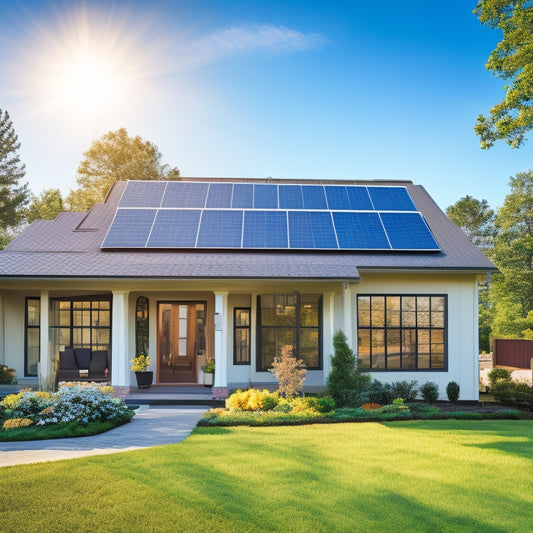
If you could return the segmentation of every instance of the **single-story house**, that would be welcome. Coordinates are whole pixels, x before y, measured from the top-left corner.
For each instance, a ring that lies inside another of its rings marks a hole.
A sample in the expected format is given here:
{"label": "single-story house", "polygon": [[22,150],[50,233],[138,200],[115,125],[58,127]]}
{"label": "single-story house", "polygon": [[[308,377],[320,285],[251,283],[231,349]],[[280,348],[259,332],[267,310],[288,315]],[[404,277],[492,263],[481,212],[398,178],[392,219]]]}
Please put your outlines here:
{"label": "single-story house", "polygon": [[123,392],[136,385],[129,361],[138,353],[150,355],[155,384],[202,383],[201,365],[210,357],[216,361],[213,395],[221,399],[237,387],[272,385],[276,381],[268,370],[275,356],[288,349],[304,361],[307,367],[306,390],[323,389],[330,370],[333,333],[342,328],[356,354],[368,366],[373,377],[382,381],[409,380],[437,382],[443,398],[447,382],[454,380],[461,386],[461,400],[478,399],[478,317],[477,276],[496,270],[490,262],[444,214],[423,187],[408,181],[259,180],[245,179],[184,178],[180,181],[138,181],[116,182],[104,201],[86,213],[64,212],[51,221],[35,221],[0,253],[0,362],[15,369],[18,379],[27,383],[50,380],[58,364],[58,353],[68,348],[108,350],[110,383]]}

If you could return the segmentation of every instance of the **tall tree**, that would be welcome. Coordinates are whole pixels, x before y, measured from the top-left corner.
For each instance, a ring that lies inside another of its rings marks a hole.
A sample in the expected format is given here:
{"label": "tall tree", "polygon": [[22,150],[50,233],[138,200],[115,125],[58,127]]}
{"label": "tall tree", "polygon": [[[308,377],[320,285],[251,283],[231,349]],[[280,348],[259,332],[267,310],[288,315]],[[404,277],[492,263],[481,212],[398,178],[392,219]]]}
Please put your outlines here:
{"label": "tall tree", "polygon": [[31,223],[36,220],[53,220],[58,214],[64,210],[62,195],[59,189],[50,188],[43,191],[38,197],[33,195],[31,203],[27,210],[26,218],[28,223]]}
{"label": "tall tree", "polygon": [[179,179],[179,170],[161,163],[162,155],[155,144],[144,140],[140,136],[129,137],[126,129],[122,128],[116,131],[111,131],[105,134],[99,139],[94,141],[90,148],[86,151],[77,171],[78,175],[77,181],[79,188],[70,192],[66,200],[71,210],[78,211],[85,211],[89,209],[95,204],[103,201],[114,182],[118,180],[174,180]]}
{"label": "tall tree", "polygon": [[27,183],[21,183],[25,175],[25,165],[21,163],[18,153],[20,145],[11,120],[7,111],[0,110],[0,232],[5,233],[6,229],[16,227],[23,217],[23,208],[27,203],[29,199],[29,191]]}
{"label": "tall tree", "polygon": [[494,211],[489,207],[488,202],[484,199],[480,201],[468,195],[467,195],[446,209],[447,215],[456,225],[462,229],[473,243],[482,249],[486,250],[492,246],[495,233],[494,221],[495,217]]}
{"label": "tall tree", "polygon": [[493,71],[494,75],[510,82],[504,87],[506,93],[504,99],[489,110],[488,116],[479,115],[474,129],[480,140],[482,149],[490,149],[496,140],[505,140],[513,148],[519,148],[524,142],[526,133],[533,128],[533,4],[531,0],[479,0],[474,12],[482,24],[503,31],[503,38],[496,48],[490,55],[486,68]]}
{"label": "tall tree", "polygon": [[491,258],[502,274],[494,275],[491,290],[491,299],[494,303],[495,309],[492,333],[496,336],[527,336],[526,330],[533,329],[533,171],[529,170],[510,178],[511,193],[506,196],[503,206],[499,209],[495,222],[498,231],[491,254]]}

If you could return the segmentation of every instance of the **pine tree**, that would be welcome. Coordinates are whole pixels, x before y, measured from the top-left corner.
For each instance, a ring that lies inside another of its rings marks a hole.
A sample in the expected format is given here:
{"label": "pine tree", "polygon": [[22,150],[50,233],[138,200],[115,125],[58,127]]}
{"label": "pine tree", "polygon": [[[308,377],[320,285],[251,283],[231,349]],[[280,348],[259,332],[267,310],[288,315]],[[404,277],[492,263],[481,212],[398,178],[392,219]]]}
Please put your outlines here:
{"label": "pine tree", "polygon": [[346,336],[341,330],[338,330],[333,337],[333,343],[335,354],[331,359],[331,370],[327,380],[327,384],[328,392],[333,398],[337,407],[352,406],[363,403],[362,399],[371,379],[368,374],[363,373],[361,364],[356,358],[353,352],[349,347]]}
{"label": "pine tree", "polygon": [[20,145],[11,120],[7,111],[0,110],[0,231],[4,231],[10,227],[14,227],[19,223],[23,216],[23,212],[22,208],[28,203],[29,197],[29,191],[27,183],[22,183],[22,180],[25,176],[25,165],[21,163],[18,153]]}

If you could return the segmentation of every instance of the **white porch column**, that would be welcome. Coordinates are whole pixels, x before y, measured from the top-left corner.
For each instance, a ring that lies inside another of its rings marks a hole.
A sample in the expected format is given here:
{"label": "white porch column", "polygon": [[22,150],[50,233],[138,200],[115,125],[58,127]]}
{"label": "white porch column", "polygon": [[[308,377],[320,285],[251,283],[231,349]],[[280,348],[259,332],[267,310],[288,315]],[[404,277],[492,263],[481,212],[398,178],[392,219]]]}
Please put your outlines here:
{"label": "white porch column", "polygon": [[324,327],[323,336],[323,384],[326,385],[327,379],[331,369],[331,361],[330,356],[334,353],[333,348],[334,322],[334,303],[335,293],[331,292],[323,294],[323,323]]}
{"label": "white porch column", "polygon": [[129,291],[112,291],[113,296],[112,307],[112,360],[111,364],[112,368],[112,385],[116,388],[129,388],[131,377],[129,367],[129,357],[128,299]]}
{"label": "white porch column", "polygon": [[40,293],[40,363],[40,384],[42,389],[51,391],[54,387],[55,369],[54,362],[50,359],[49,338],[49,295],[48,290],[41,290]]}
{"label": "white porch column", "polygon": [[227,381],[227,355],[226,351],[227,343],[227,320],[228,314],[227,312],[228,292],[216,292],[215,295],[215,370],[215,379],[213,389],[213,397],[219,399],[223,399],[228,396]]}
{"label": "white porch column", "polygon": [[5,365],[5,359],[4,340],[5,336],[4,329],[4,308],[3,293],[4,292],[0,291],[0,363]]}
{"label": "white porch column", "polygon": [[348,345],[353,349],[355,348],[354,343],[353,333],[352,316],[352,294],[348,282],[343,282],[343,331],[347,338]]}

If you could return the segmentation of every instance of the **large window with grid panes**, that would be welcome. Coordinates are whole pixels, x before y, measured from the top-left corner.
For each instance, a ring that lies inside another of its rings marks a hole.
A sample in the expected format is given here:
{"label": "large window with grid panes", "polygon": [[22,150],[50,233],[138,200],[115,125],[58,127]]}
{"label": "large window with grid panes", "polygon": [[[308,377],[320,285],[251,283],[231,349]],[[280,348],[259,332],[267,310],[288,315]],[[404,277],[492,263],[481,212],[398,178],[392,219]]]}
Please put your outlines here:
{"label": "large window with grid panes", "polygon": [[359,360],[372,371],[397,371],[406,370],[441,371],[447,369],[447,295],[393,295],[367,294],[357,296],[357,331],[358,339],[357,348]]}
{"label": "large window with grid panes", "polygon": [[258,348],[257,371],[265,371],[270,369],[275,356],[280,356],[286,352],[304,361],[307,369],[322,369],[321,336],[322,297],[317,294],[274,294],[262,295],[258,297]]}
{"label": "large window with grid panes", "polygon": [[54,346],[58,351],[67,348],[87,348],[93,350],[102,350],[109,349],[111,345],[111,297],[103,296],[92,296],[88,297],[74,297],[51,299],[51,316],[50,327]]}

